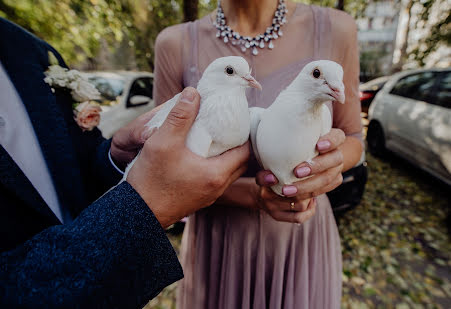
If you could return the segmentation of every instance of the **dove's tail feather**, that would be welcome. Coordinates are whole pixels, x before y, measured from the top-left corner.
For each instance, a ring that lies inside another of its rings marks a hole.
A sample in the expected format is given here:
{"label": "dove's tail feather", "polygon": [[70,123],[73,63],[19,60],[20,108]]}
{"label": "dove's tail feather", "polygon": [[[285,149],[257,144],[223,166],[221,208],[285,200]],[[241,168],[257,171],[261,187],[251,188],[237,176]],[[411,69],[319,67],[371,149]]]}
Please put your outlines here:
{"label": "dove's tail feather", "polygon": [[262,114],[265,110],[264,108],[256,107],[251,107],[253,108],[249,108],[250,118],[250,137],[253,151],[256,158],[260,165],[261,166],[263,167],[259,154],[257,144],[257,135],[258,127],[260,123]]}
{"label": "dove's tail feather", "polygon": [[176,95],[171,99],[165,102],[162,107],[155,115],[145,126],[149,127],[149,129],[155,128],[159,128],[164,122],[171,111],[176,104],[180,95],[180,93]]}
{"label": "dove's tail feather", "polygon": [[136,157],[128,164],[126,168],[122,179],[121,182],[125,181],[127,177],[129,172],[134,164],[138,158],[141,152],[141,150]]}

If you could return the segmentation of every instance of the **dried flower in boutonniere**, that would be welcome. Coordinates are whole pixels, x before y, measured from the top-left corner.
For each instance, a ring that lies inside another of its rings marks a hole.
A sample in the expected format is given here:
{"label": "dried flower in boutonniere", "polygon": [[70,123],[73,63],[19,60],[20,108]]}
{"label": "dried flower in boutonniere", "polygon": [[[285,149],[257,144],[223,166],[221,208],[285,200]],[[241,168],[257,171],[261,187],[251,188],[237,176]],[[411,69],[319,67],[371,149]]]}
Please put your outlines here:
{"label": "dried flower in boutonniere", "polygon": [[45,73],[44,81],[52,87],[52,92],[56,88],[66,89],[71,92],[72,97],[77,103],[73,104],[74,118],[76,122],[83,131],[90,131],[98,125],[100,121],[100,115],[101,109],[99,104],[92,101],[100,98],[100,94],[97,89],[76,70],[69,70],[58,65],[51,65]]}
{"label": "dried flower in boutonniere", "polygon": [[76,122],[83,131],[90,131],[98,125],[100,121],[100,116],[101,108],[98,103],[86,101],[75,106],[74,111],[74,118]]}

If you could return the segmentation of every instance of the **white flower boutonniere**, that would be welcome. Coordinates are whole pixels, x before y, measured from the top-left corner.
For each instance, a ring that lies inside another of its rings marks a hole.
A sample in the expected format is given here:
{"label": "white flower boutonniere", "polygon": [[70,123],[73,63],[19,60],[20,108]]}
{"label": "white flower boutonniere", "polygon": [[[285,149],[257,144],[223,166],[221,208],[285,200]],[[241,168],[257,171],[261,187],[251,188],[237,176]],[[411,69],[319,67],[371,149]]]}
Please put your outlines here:
{"label": "white flower boutonniere", "polygon": [[100,98],[100,94],[96,88],[83,77],[79,71],[73,70],[69,70],[58,65],[51,65],[45,73],[44,81],[51,86],[54,92],[54,88],[61,88],[70,91],[72,97],[76,103],[73,104],[74,118],[77,123],[83,131],[90,131],[98,125],[100,121],[100,115],[101,109],[98,103],[92,101]]}

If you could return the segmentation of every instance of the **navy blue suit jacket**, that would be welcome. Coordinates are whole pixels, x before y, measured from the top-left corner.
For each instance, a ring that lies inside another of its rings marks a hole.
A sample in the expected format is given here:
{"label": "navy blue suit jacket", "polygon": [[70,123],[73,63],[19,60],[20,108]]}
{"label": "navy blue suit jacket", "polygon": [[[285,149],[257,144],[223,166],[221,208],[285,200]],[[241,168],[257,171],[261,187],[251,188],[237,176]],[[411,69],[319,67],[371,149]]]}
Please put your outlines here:
{"label": "navy blue suit jacket", "polygon": [[107,156],[111,142],[103,139],[99,130],[84,133],[73,120],[71,95],[59,90],[54,94],[43,79],[49,64],[48,52],[52,52],[57,58],[61,66],[65,65],[59,54],[48,44],[15,25],[0,18],[0,59],[25,106],[30,118],[56,189],[60,204],[76,219],[72,222],[62,225],[6,151],[0,145],[0,307],[57,308],[140,308],[169,284],[181,278],[183,274],[175,253],[159,223],[137,192],[126,181],[100,196],[120,180],[121,176],[111,165]]}

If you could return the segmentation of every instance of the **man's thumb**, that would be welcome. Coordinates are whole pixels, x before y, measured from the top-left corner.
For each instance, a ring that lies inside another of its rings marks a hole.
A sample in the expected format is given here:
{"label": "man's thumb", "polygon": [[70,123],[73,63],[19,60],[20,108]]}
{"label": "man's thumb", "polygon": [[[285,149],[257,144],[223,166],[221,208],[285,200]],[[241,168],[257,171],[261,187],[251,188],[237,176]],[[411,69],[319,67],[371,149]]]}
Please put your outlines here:
{"label": "man's thumb", "polygon": [[175,106],[173,107],[159,131],[162,131],[162,133],[170,135],[172,139],[180,139],[184,142],[189,131],[197,115],[199,109],[200,103],[200,97],[196,89],[190,87],[186,87],[182,92]]}

